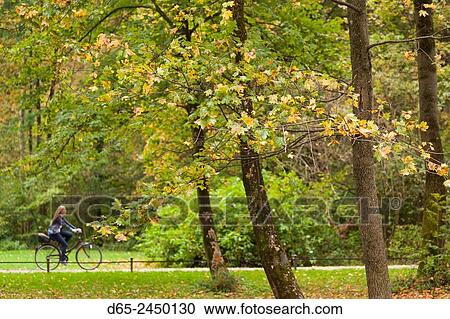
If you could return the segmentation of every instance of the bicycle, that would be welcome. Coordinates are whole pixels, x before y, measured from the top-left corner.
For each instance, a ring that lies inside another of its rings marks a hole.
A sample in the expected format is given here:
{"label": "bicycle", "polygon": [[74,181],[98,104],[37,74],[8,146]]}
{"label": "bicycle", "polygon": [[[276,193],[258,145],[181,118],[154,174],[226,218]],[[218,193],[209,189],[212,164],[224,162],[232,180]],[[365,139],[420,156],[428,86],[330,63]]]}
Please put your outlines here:
{"label": "bicycle", "polygon": [[[62,254],[58,243],[54,241],[48,236],[42,233],[37,233],[38,239],[41,243],[35,250],[35,264],[42,270],[53,270],[57,268],[61,262]],[[85,270],[95,270],[102,262],[102,253],[99,247],[90,242],[84,242],[79,234],[76,234],[77,242],[71,247],[66,250],[66,257],[73,251],[76,250],[75,258],[78,266]]]}

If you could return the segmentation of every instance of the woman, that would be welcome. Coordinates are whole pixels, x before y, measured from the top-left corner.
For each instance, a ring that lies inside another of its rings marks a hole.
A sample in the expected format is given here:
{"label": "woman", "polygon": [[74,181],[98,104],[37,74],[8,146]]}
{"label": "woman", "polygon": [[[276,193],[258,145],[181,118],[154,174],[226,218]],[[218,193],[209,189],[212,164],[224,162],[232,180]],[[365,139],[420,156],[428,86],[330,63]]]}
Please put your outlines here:
{"label": "woman", "polygon": [[[60,244],[61,252],[60,260],[63,264],[67,263],[68,258],[66,255],[66,251],[68,246],[68,242],[72,236],[72,232],[77,233],[81,233],[81,229],[74,226],[67,221],[64,217],[67,211],[65,206],[59,206],[55,213],[48,229],[48,234],[51,239],[54,240]],[[63,225],[72,231],[71,232],[62,230]]]}

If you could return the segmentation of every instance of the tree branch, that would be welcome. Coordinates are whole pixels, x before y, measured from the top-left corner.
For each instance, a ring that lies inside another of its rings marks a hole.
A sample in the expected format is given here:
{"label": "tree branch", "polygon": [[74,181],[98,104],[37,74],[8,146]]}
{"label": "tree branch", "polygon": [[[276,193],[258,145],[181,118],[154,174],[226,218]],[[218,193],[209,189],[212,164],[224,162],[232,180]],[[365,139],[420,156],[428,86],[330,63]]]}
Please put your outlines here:
{"label": "tree branch", "polygon": [[419,40],[428,39],[433,39],[437,40],[450,39],[450,35],[442,36],[435,36],[438,34],[450,29],[450,26],[439,31],[427,36],[422,36],[414,38],[410,38],[398,40],[388,40],[372,44],[368,46],[367,50],[369,50],[375,47],[387,44],[394,44],[403,43],[414,42]]}
{"label": "tree branch", "polygon": [[83,41],[86,37],[90,35],[99,25],[112,15],[117,12],[121,10],[128,9],[134,9],[141,8],[154,9],[150,6],[146,5],[136,5],[132,6],[126,6],[118,7],[114,9],[107,14],[103,17],[85,33],[78,41],[79,42]]}
{"label": "tree branch", "polygon": [[333,2],[337,4],[345,6],[352,9],[357,12],[360,13],[362,12],[359,8],[352,4],[345,1],[335,0],[330,0]]}
{"label": "tree branch", "polygon": [[168,24],[172,29],[174,26],[173,22],[172,21],[159,6],[156,2],[155,0],[150,1],[152,2],[155,8],[155,9]]}

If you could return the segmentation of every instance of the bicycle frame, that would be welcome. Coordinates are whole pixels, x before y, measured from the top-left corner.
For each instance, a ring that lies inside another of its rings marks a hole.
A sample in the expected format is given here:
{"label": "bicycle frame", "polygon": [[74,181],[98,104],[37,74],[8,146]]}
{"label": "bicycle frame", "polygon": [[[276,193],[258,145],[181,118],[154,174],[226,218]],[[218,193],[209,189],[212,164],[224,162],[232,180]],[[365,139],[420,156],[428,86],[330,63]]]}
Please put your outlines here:
{"label": "bicycle frame", "polygon": [[[77,242],[70,247],[68,247],[66,251],[66,255],[68,255],[74,250],[78,249],[84,242],[79,234],[76,235],[77,239]],[[59,248],[59,245],[58,246]]]}

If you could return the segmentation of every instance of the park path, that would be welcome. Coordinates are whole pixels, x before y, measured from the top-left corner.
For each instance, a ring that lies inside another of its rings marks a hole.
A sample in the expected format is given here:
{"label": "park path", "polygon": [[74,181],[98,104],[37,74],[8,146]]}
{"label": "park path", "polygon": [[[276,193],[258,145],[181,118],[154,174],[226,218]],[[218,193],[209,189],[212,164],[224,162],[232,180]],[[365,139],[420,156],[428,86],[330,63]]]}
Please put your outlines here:
{"label": "park path", "polygon": [[[147,268],[143,269],[135,269],[134,272],[205,272],[209,271],[209,268]],[[333,271],[331,270],[354,269],[364,269],[364,266],[314,266],[310,267],[297,267],[297,270],[303,270],[307,271],[312,270],[326,270]],[[0,273],[44,273],[45,271],[40,270],[36,269],[32,270],[1,270],[0,268]],[[86,272],[85,270],[79,269],[64,269],[63,267],[59,267],[59,268],[51,272],[71,273]],[[103,269],[100,267],[99,269],[89,272],[130,272],[129,268],[119,269]],[[417,268],[417,265],[390,265],[388,269],[412,269]],[[262,268],[254,268],[236,267],[228,268],[232,271],[251,271],[262,270]]]}

